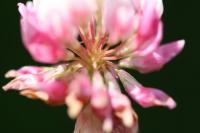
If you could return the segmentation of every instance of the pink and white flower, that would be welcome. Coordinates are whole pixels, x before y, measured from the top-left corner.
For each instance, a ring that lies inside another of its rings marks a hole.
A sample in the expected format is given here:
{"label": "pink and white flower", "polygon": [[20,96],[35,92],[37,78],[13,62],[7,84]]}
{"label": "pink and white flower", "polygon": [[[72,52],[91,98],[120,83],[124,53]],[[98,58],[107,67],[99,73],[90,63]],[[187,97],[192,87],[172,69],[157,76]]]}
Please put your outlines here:
{"label": "pink and white flower", "polygon": [[26,3],[26,5],[19,3],[19,11],[21,15],[21,24],[22,38],[25,46],[35,60],[42,63],[54,64],[58,65],[47,67],[39,67],[29,66],[23,67],[18,70],[11,70],[6,75],[7,78],[15,78],[2,88],[7,91],[11,89],[18,90],[23,95],[33,99],[40,99],[51,105],[56,105],[65,104],[68,108],[68,113],[71,118],[77,118],[77,121],[74,133],[100,133],[104,132],[117,133],[137,133],[138,129],[138,118],[127,96],[120,91],[119,82],[121,82],[130,97],[143,107],[162,106],[172,109],[176,107],[176,102],[169,96],[160,90],[142,85],[132,76],[122,69],[126,67],[134,69],[142,73],[146,73],[159,70],[183,49],[185,41],[183,40],[174,41],[166,44],[161,44],[163,36],[163,24],[161,19],[163,12],[163,5],[162,0],[71,0],[34,0]]}

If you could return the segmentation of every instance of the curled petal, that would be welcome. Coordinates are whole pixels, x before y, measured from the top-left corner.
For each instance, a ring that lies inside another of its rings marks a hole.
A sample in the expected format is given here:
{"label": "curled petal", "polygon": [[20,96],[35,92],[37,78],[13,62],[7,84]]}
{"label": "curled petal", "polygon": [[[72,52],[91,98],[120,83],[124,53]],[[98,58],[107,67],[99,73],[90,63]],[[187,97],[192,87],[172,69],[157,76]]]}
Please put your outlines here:
{"label": "curled petal", "polygon": [[4,86],[3,85],[3,89],[7,91],[8,90],[18,90],[20,91],[26,89],[39,88],[39,84],[38,83],[40,79],[39,77],[29,74],[26,75],[18,76],[14,79],[9,82],[9,83]]}
{"label": "curled petal", "polygon": [[5,90],[10,90],[10,89],[14,90],[18,90],[23,95],[33,99],[40,99],[50,104],[58,105],[59,104],[63,104],[65,100],[64,100],[67,93],[68,86],[64,78],[58,79],[55,78],[62,73],[64,72],[60,70],[63,66],[59,66],[54,68],[44,68],[40,67],[26,66],[16,71],[14,70],[8,72],[7,76],[10,76],[15,78],[2,88]]}
{"label": "curled petal", "polygon": [[149,88],[143,86],[138,82],[129,74],[126,71],[120,70],[119,69],[118,74],[119,76],[121,81],[125,88],[128,94],[139,104],[143,107],[160,106],[165,106],[171,109],[175,108],[176,104],[174,100],[166,94],[160,90]]}
{"label": "curled petal", "polygon": [[109,132],[111,131],[113,126],[112,119],[112,110],[111,106],[110,99],[107,89],[105,85],[102,77],[100,73],[99,72],[95,72],[93,76],[93,85],[91,99],[91,106],[95,112],[98,117],[102,120],[103,124],[103,129],[105,132]]}
{"label": "curled petal", "polygon": [[139,93],[136,95],[131,97],[135,97],[134,98],[141,106],[146,107],[151,107],[156,105],[159,106],[166,106],[170,109],[172,109],[176,107],[176,104],[174,100],[166,94],[160,90],[152,88],[147,88],[143,87],[145,88],[141,88]]}
{"label": "curled petal", "polygon": [[69,85],[69,93],[65,100],[66,105],[67,103],[68,109],[68,113],[71,118],[75,118],[80,112],[83,106],[83,105],[87,103],[91,95],[91,87],[92,87],[90,82],[87,76],[82,74],[77,74],[74,76],[75,78]]}
{"label": "curled petal", "polygon": [[27,89],[38,88],[39,86],[39,84],[38,83],[43,80],[45,79],[43,78],[42,74],[40,76],[40,72],[41,73],[44,73],[45,69],[42,67],[30,66],[25,66],[17,70],[12,70],[8,71],[5,75],[6,78],[15,78],[8,83],[8,84],[3,87],[4,91],[5,90],[15,89],[20,91],[21,90]]}
{"label": "curled petal", "polygon": [[108,94],[106,89],[106,85],[105,87],[103,79],[100,73],[96,72],[95,72],[93,76],[93,83],[92,94],[91,101],[92,107],[99,109],[107,107],[109,103]]}
{"label": "curled petal", "polygon": [[115,43],[119,41],[121,39],[125,39],[133,32],[134,28],[135,13],[132,2],[129,0],[105,0],[105,3],[103,13],[103,23],[105,27],[106,33],[107,31],[110,35],[110,42]]}
{"label": "curled petal", "polygon": [[81,101],[77,99],[76,95],[73,93],[69,93],[66,98],[65,101],[65,103],[68,107],[68,113],[69,117],[74,118],[76,118],[82,109],[84,105],[83,106],[83,102],[81,102]]}
{"label": "curled petal", "polygon": [[122,123],[128,128],[132,127],[136,125],[137,125],[137,118],[136,113],[132,110],[130,101],[129,100],[125,95],[121,94],[122,93],[118,91],[113,89],[111,89],[109,90],[110,100],[111,98],[111,103],[113,110],[114,111],[116,116],[120,119],[121,119]]}
{"label": "curled petal", "polygon": [[25,66],[16,71],[17,75],[28,74],[37,74],[45,70],[41,67],[33,66]]}
{"label": "curled petal", "polygon": [[42,91],[46,93],[47,93],[48,97],[48,103],[53,104],[64,104],[65,98],[67,94],[68,87],[66,83],[64,81],[60,80],[53,80],[49,82],[45,82],[41,84],[41,88],[43,88],[43,90]]}
{"label": "curled petal", "polygon": [[105,75],[105,77],[108,83],[108,91],[110,99],[113,112],[113,113],[124,126],[124,127],[129,128],[134,128],[134,126],[137,130],[137,128],[138,121],[136,113],[134,111],[131,106],[131,102],[129,100],[125,95],[121,93],[118,85],[116,80],[111,73],[107,72]]}
{"label": "curled petal", "polygon": [[[110,111],[109,106],[110,103],[108,94],[106,86],[105,87],[103,79],[100,73],[96,72],[95,71],[93,78],[93,86],[92,91],[91,104],[94,109],[101,115],[103,116],[107,114]],[[105,110],[106,108],[106,112]]]}
{"label": "curled petal", "polygon": [[35,89],[37,88],[33,89],[32,88],[30,89],[25,89],[20,92],[20,94],[29,98],[34,99],[40,99],[44,101],[49,104],[53,105],[57,105],[64,104],[65,99],[67,92],[67,87],[66,83],[65,83],[62,81],[51,81],[49,82],[41,83],[39,87],[43,89]]}
{"label": "curled petal", "polygon": [[136,44],[136,48],[133,52],[132,55],[135,56],[145,56],[149,54],[155,50],[159,45],[162,39],[163,35],[163,24],[161,22],[156,26],[158,26],[156,32],[149,37],[151,38],[146,39],[138,34],[138,36],[136,36],[136,37],[133,43],[134,43],[135,46]]}
{"label": "curled petal", "polygon": [[23,90],[19,93],[23,96],[26,96],[27,98],[34,99],[39,99],[47,103],[48,103],[49,96],[48,95],[48,94],[43,91],[38,91],[30,89],[27,89]]}
{"label": "curled petal", "polygon": [[126,59],[122,61],[121,60],[121,65],[122,65],[135,68],[136,69],[140,72],[142,73],[146,73],[154,71],[159,70],[167,63],[178,54],[181,52],[184,46],[185,42],[184,40],[180,40],[178,41],[173,42],[163,45],[159,46],[154,52],[146,56],[142,57],[137,57],[130,59]]}

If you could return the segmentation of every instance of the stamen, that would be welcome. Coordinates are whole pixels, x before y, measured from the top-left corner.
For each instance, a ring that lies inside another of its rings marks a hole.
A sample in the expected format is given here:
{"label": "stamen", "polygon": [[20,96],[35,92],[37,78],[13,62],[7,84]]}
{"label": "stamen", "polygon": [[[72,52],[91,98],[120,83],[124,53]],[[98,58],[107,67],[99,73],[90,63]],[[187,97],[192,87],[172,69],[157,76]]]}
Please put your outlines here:
{"label": "stamen", "polygon": [[92,20],[90,22],[90,30],[92,42],[93,45],[95,43],[96,29],[96,22],[94,17],[92,17]]}
{"label": "stamen", "polygon": [[91,49],[89,42],[89,41],[85,35],[84,37],[84,33],[82,29],[80,27],[79,29],[79,34],[83,42],[83,44],[87,47],[85,48],[89,50],[90,49]]}
{"label": "stamen", "polygon": [[[106,43],[108,37],[108,33],[105,33],[99,40],[99,42],[97,44],[97,48],[102,49],[103,47]],[[100,35],[99,34],[99,36],[100,36]]]}
{"label": "stamen", "polygon": [[103,57],[103,60],[117,60],[121,58],[115,56],[111,56],[109,57]]}

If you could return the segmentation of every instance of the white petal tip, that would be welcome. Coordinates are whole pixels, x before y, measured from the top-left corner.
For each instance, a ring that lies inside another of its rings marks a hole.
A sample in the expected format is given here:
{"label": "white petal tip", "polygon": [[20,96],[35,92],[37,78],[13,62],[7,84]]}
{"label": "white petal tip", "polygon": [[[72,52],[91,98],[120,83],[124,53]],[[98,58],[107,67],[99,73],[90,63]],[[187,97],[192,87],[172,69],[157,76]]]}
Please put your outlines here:
{"label": "white petal tip", "polygon": [[82,103],[73,96],[68,96],[66,99],[65,103],[66,103],[67,106],[68,104],[68,114],[70,118],[74,119],[78,116],[81,111],[83,107],[83,103]]}
{"label": "white petal tip", "polygon": [[113,124],[111,119],[106,119],[103,124],[103,129],[106,133],[110,133],[111,132],[113,128]]}
{"label": "white petal tip", "polygon": [[15,70],[11,70],[9,71],[5,74],[5,78],[9,78],[16,77],[17,76],[17,72]]}
{"label": "white petal tip", "polygon": [[174,109],[177,105],[175,101],[171,98],[169,98],[166,102],[167,107],[170,109]]}
{"label": "white petal tip", "polygon": [[181,40],[177,42],[177,45],[179,49],[182,49],[183,48],[185,44],[185,40]]}
{"label": "white petal tip", "polygon": [[127,127],[132,127],[132,126],[134,122],[134,120],[132,116],[132,113],[128,111],[126,111],[126,114],[125,112],[123,119],[122,117],[124,125]]}
{"label": "white petal tip", "polygon": [[8,89],[7,85],[6,85],[1,88],[5,91],[9,90]]}
{"label": "white petal tip", "polygon": [[23,3],[17,3],[17,5],[18,7],[24,5]]}
{"label": "white petal tip", "polygon": [[70,107],[68,110],[68,114],[71,119],[75,119],[79,114],[81,111],[82,107],[78,107],[76,108]]}

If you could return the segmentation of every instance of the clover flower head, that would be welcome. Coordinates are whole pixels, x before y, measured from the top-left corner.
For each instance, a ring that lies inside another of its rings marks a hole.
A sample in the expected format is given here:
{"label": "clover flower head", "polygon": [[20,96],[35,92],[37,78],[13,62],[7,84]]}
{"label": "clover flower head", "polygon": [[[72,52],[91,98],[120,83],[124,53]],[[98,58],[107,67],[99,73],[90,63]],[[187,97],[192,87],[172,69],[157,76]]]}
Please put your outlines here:
{"label": "clover flower head", "polygon": [[[142,85],[131,75],[122,68],[130,68],[138,71],[141,73],[147,73],[159,70],[182,50],[184,46],[184,40],[175,41],[165,44],[161,44],[163,33],[163,24],[161,19],[163,12],[163,5],[162,0],[65,0],[33,0],[25,4],[19,3],[18,5],[21,16],[21,29],[24,45],[34,60],[43,63],[53,65],[48,67],[26,66],[16,70],[10,70],[6,75],[7,78],[15,78],[2,88],[5,90],[19,90],[21,95],[34,99],[40,99],[51,105],[66,105],[68,108],[68,115],[72,118],[77,118],[74,133],[100,133],[104,132],[121,133],[136,133],[138,130],[138,118],[136,113],[132,107],[131,102],[127,96],[120,91],[124,88],[131,98],[143,107],[162,106],[172,109],[176,106],[176,102],[169,96],[160,90]],[[119,81],[123,86],[121,89],[119,83]]]}

